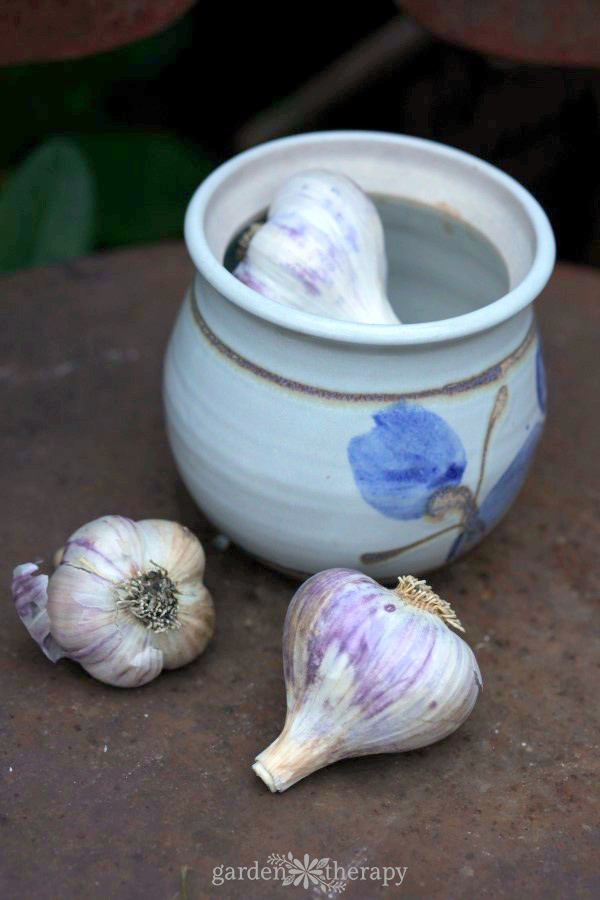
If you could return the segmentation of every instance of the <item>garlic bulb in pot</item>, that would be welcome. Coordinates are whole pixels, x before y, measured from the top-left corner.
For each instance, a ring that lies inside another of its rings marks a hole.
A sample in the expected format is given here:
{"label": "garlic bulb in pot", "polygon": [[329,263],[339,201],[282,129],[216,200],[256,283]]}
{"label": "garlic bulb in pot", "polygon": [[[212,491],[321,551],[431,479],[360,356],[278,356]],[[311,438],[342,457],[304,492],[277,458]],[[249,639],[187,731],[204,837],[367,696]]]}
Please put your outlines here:
{"label": "garlic bulb in pot", "polygon": [[387,263],[385,253],[383,228],[376,207],[362,189],[346,176],[324,170],[315,170],[297,174],[287,179],[277,192],[269,208],[267,220],[261,227],[251,226],[246,254],[234,271],[234,275],[253,290],[279,303],[325,317],[372,324],[400,324],[386,295]]}
{"label": "garlic bulb in pot", "polygon": [[283,791],[313,772],[343,758],[371,754],[405,751],[422,747],[448,736],[464,722],[474,707],[482,682],[473,651],[448,625],[463,629],[451,608],[424,583],[411,576],[400,578],[396,590],[386,589],[368,577],[354,570],[330,569],[311,577],[300,587],[290,603],[284,629],[283,652],[288,711],[282,734],[257,757],[253,769],[272,791]]}
{"label": "garlic bulb in pot", "polygon": [[94,678],[121,687],[135,687],[149,682],[165,668],[172,669],[185,665],[201,653],[214,632],[214,610],[212,600],[203,582],[205,556],[201,544],[188,529],[176,523],[162,520],[133,521],[119,516],[105,516],[83,526],[72,535],[60,553],[57,567],[50,577],[37,573],[38,567],[34,562],[18,566],[13,574],[13,595],[17,612],[33,638],[53,662],[65,657],[78,661]]}

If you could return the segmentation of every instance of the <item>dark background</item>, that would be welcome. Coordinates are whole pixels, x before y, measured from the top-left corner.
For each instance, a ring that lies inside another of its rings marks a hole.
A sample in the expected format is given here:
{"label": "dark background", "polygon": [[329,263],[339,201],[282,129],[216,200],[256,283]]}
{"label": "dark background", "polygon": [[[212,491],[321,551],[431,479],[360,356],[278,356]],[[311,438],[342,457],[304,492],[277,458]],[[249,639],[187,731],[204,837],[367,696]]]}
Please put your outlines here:
{"label": "dark background", "polygon": [[0,106],[5,126],[0,144],[0,268],[8,270],[112,247],[181,236],[184,208],[193,189],[216,164],[249,145],[288,133],[320,129],[363,128],[419,135],[470,151],[516,177],[540,200],[553,222],[560,258],[600,266],[600,72],[592,68],[523,62],[446,42],[401,13],[391,0],[373,0],[353,13],[349,7],[312,2],[269,9],[260,5],[197,3],[172,25],[142,40],[84,58],[4,66],[0,71]]}

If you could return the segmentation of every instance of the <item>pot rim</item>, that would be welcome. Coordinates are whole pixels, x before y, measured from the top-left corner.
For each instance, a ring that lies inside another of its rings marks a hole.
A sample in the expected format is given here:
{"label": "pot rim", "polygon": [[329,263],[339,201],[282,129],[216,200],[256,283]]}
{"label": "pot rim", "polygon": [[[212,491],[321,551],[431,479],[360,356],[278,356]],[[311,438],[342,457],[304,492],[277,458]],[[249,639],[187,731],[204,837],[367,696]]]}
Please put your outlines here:
{"label": "pot rim", "polygon": [[[555,260],[555,240],[548,217],[536,199],[512,177],[474,155],[434,141],[410,136],[374,131],[348,130],[315,132],[281,138],[261,144],[239,154],[220,166],[203,181],[193,194],[186,211],[184,229],[187,248],[196,268],[221,295],[257,317],[289,330],[329,340],[370,345],[411,345],[454,340],[485,331],[516,315],[533,302],[546,284],[552,272]],[[205,235],[204,218],[208,205],[225,181],[251,161],[283,146],[303,143],[350,142],[367,139],[381,144],[416,147],[453,160],[477,171],[509,193],[525,212],[535,237],[535,250],[531,267],[525,276],[515,287],[493,302],[474,311],[451,318],[415,324],[379,325],[330,319],[292,308],[262,296],[245,285],[223,266],[212,252]]]}

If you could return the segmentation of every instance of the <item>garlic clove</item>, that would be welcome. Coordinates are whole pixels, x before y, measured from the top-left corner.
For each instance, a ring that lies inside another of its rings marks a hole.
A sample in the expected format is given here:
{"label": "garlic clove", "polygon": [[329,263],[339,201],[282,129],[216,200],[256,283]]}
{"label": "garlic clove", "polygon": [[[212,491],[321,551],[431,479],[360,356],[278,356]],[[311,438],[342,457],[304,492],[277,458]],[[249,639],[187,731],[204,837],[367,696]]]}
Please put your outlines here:
{"label": "garlic clove", "polygon": [[205,555],[199,541],[190,531],[177,523],[155,520],[136,523],[121,517],[105,516],[78,529],[66,543],[58,566],[50,578],[36,574],[37,566],[32,564],[16,567],[13,579],[13,594],[17,611],[30,633],[53,662],[64,656],[77,661],[95,678],[120,687],[138,686],[155,678],[163,668],[176,668],[192,660],[204,650],[214,631],[214,610],[211,597],[203,582]]}
{"label": "garlic clove", "polygon": [[51,661],[56,662],[64,656],[63,650],[50,635],[49,620],[47,610],[47,594],[48,576],[43,574],[35,574],[38,570],[37,564],[28,563],[17,566],[13,572],[12,587],[13,598],[17,612],[31,636]]}
{"label": "garlic clove", "polygon": [[194,580],[202,577],[205,569],[206,558],[202,545],[187,528],[179,525],[180,530],[174,530],[171,522],[160,520],[144,520],[137,523],[137,532],[141,542],[140,567],[149,569],[153,563],[164,566],[168,561],[170,576],[179,583],[185,580]]}
{"label": "garlic clove", "polygon": [[335,568],[315,575],[302,585],[290,603],[284,629],[283,650],[288,712],[282,734],[258,756],[253,769],[272,791],[282,791],[318,769],[344,758],[375,753],[401,752],[426,746],[451,734],[464,722],[474,707],[481,685],[480,673],[472,650],[449,626],[462,628],[448,604],[437,596],[425,583],[411,576],[402,577],[396,590],[388,590],[359,572]]}
{"label": "garlic clove", "polygon": [[234,275],[252,289],[274,301],[318,315],[336,319],[374,324],[399,324],[386,293],[387,265],[382,224],[374,204],[358,185],[344,175],[324,170],[314,170],[297,174],[286,180],[277,192],[269,208],[267,222],[256,229],[249,239],[245,257],[234,270]]}
{"label": "garlic clove", "polygon": [[[141,545],[135,521],[119,516],[104,516],[81,527],[69,538],[63,549],[62,563],[76,566],[82,564],[89,572],[95,572],[100,576],[113,584],[117,584],[131,577],[136,570],[141,554]],[[101,542],[97,541],[100,532]]]}
{"label": "garlic clove", "polygon": [[107,641],[109,645],[103,654],[104,645],[100,645],[96,659],[90,659],[88,647],[79,655],[72,657],[81,662],[85,661],[85,667],[89,674],[98,680],[121,687],[136,687],[154,680],[161,672],[164,666],[164,659],[161,650],[156,648],[150,632],[137,627],[127,629],[124,634],[119,634],[119,642],[111,646],[109,642],[115,639],[115,628]]}
{"label": "garlic clove", "polygon": [[60,622],[61,629],[65,629],[64,638],[68,640],[66,633],[72,625],[77,628],[82,616],[81,608],[88,610],[88,617],[96,611],[114,614],[115,587],[121,582],[111,582],[85,567],[90,564],[83,556],[76,561],[70,561],[61,563],[51,577],[48,588],[48,611],[56,623]]}
{"label": "garlic clove", "polygon": [[154,644],[163,654],[165,668],[170,669],[178,668],[190,662],[203,651],[214,633],[215,621],[214,610],[211,597],[205,586],[196,584],[189,580],[179,582],[179,620],[181,624],[179,631],[165,631],[154,636]]}
{"label": "garlic clove", "polygon": [[178,615],[181,628],[176,631],[168,630],[155,634],[154,645],[163,652],[165,668],[174,669],[186,664],[204,650],[214,631],[214,609],[209,593],[202,581],[205,565],[205,554],[201,544],[188,530],[181,526],[182,531],[189,536],[189,540],[182,540],[180,532],[173,530],[172,523],[161,520],[145,520],[138,523],[138,531],[142,544],[141,569],[147,569],[156,564],[168,567],[169,575],[177,585]]}

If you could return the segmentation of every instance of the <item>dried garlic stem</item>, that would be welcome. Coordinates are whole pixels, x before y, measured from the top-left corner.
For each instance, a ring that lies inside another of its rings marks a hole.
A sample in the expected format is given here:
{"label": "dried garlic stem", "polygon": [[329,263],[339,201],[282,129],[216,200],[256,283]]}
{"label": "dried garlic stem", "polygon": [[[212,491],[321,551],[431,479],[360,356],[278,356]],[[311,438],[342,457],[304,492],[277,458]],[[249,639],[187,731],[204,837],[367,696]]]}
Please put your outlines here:
{"label": "dried garlic stem", "polygon": [[426,582],[411,575],[399,576],[397,587],[393,591],[407,604],[436,615],[446,624],[464,632],[465,630],[449,603],[438,596]]}

